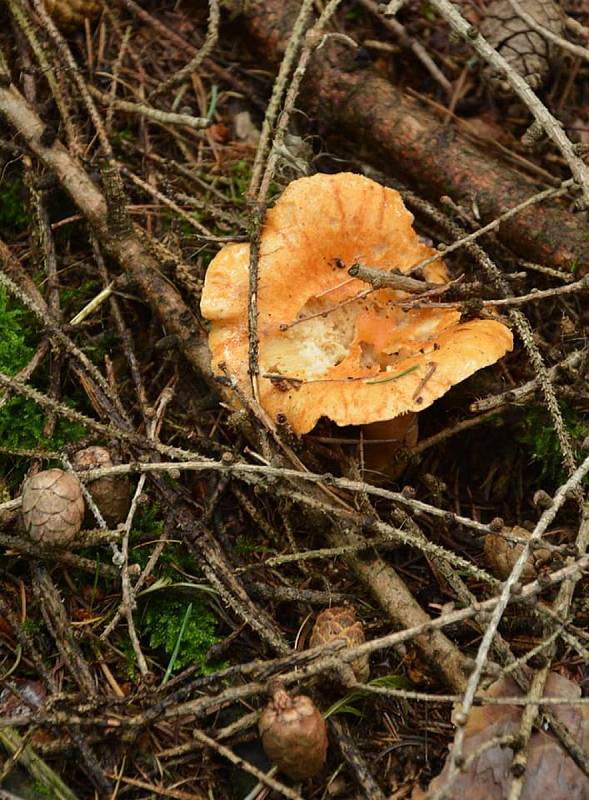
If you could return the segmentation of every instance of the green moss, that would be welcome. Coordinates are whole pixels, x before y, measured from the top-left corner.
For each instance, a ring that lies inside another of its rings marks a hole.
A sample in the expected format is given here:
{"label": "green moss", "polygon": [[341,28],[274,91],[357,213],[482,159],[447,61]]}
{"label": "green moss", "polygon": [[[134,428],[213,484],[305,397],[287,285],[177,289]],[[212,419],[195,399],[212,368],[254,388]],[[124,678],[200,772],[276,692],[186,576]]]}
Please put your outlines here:
{"label": "green moss", "polygon": [[248,555],[254,553],[263,553],[274,554],[277,552],[273,549],[265,546],[259,545],[244,536],[237,536],[234,543],[235,553],[238,555]]}
{"label": "green moss", "polygon": [[50,437],[43,436],[43,430],[46,420],[45,412],[33,401],[23,397],[17,396],[10,400],[0,411],[0,440],[7,449],[37,449],[59,450],[67,443],[78,440],[86,434],[86,429],[80,424],[61,418],[57,422],[54,434]]}
{"label": "green moss", "polygon": [[217,621],[215,616],[205,603],[194,599],[190,601],[159,594],[150,600],[142,622],[143,633],[148,636],[150,647],[163,650],[169,659],[177,643],[189,602],[192,602],[192,611],[186,622],[173,668],[177,671],[197,663],[203,673],[211,672],[214,668],[206,666],[206,653],[220,639],[216,634]]}
{"label": "green moss", "polygon": [[[517,437],[518,443],[526,447],[529,451],[532,461],[538,464],[540,468],[540,478],[559,484],[567,478],[562,462],[562,454],[558,438],[547,410],[541,406],[531,406],[526,409],[523,428]],[[562,402],[561,409],[565,425],[571,438],[575,454],[579,455],[580,446],[589,431],[589,427],[576,411],[567,404]]]}
{"label": "green moss", "polygon": [[97,294],[101,291],[102,286],[100,281],[96,279],[86,279],[77,286],[69,286],[60,290],[60,304],[65,318],[73,316],[78,312]]}
{"label": "green moss", "polygon": [[[251,179],[253,163],[243,159],[236,162],[230,167],[228,172],[232,202],[238,207],[245,207],[246,203],[246,195]],[[277,182],[273,181],[269,185],[268,200],[268,205],[272,205],[274,198],[282,192],[282,189]]]}
{"label": "green moss", "polygon": [[[26,449],[39,448],[58,449],[68,442],[79,438],[86,432],[82,426],[64,419],[59,419],[53,437],[47,438],[42,435],[46,417],[42,409],[32,400],[16,395],[0,409],[0,441],[3,447],[11,449]],[[0,372],[13,376],[26,365],[34,354],[34,345],[37,335],[32,318],[28,312],[13,303],[4,290],[0,289]]]}
{"label": "green moss", "polygon": [[0,371],[12,376],[19,370],[24,367],[33,355],[34,350],[30,343],[31,335],[31,323],[26,313],[23,309],[16,307],[9,301],[6,291],[0,288]]}
{"label": "green moss", "polygon": [[132,680],[136,679],[138,672],[136,655],[131,642],[129,638],[126,638],[119,642],[118,643],[118,648],[123,655],[125,662],[126,675]]}
{"label": "green moss", "polygon": [[[131,536],[133,562],[137,564],[143,569],[146,565],[151,555],[153,542],[159,539],[164,529],[164,515],[158,503],[153,502],[148,505],[141,506],[134,520]],[[182,572],[193,574],[199,573],[199,566],[195,559],[187,550],[182,542],[177,540],[169,540],[160,556],[153,577],[162,581],[165,586],[171,584],[183,579]],[[142,543],[151,543],[144,547]]]}
{"label": "green moss", "polygon": [[232,165],[229,170],[230,185],[233,202],[239,206],[245,206],[245,196],[251,179],[252,163],[245,160],[239,160]]}
{"label": "green moss", "polygon": [[33,636],[37,633],[43,629],[43,624],[41,618],[35,618],[28,616],[21,624],[22,629],[25,634],[29,636]]}
{"label": "green moss", "polygon": [[37,780],[32,787],[33,796],[36,798],[51,798],[55,796],[52,788]]}
{"label": "green moss", "polygon": [[110,142],[115,154],[123,158],[128,157],[127,151],[124,146],[127,142],[133,141],[136,137],[136,135],[131,129],[124,129],[117,131],[110,132]]}
{"label": "green moss", "polygon": [[132,535],[132,539],[143,539],[147,536],[155,538],[159,538],[164,529],[164,519],[162,511],[158,503],[154,502],[147,505],[141,506],[134,519]]}
{"label": "green moss", "polygon": [[10,239],[25,229],[27,222],[27,212],[24,198],[25,194],[23,185],[21,179],[13,176],[4,176],[0,190],[0,235],[4,238]]}

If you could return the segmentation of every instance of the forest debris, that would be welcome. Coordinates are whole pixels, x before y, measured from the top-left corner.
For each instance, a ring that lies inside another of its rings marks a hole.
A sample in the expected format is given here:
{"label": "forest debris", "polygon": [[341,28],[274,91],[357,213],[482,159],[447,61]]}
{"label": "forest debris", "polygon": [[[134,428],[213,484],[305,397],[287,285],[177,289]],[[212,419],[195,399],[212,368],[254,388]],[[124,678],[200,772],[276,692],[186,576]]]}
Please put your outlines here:
{"label": "forest debris", "polygon": [[328,741],[326,724],[321,714],[311,699],[305,695],[290,696],[280,685],[272,690],[272,698],[262,713],[259,722],[259,731],[263,746],[268,758],[274,762],[283,773],[296,780],[300,780],[312,777],[320,771],[325,763]]}
{"label": "forest debris", "polygon": [[[459,309],[399,308],[398,303],[407,293],[389,288],[376,289],[347,274],[346,268],[359,263],[381,271],[409,272],[414,265],[437,252],[420,240],[412,227],[413,218],[396,191],[351,172],[332,175],[317,175],[292,182],[267,215],[261,237],[257,302],[260,376],[258,383],[260,403],[274,419],[284,415],[296,435],[310,431],[322,415],[341,425],[363,424],[393,419],[407,412],[424,410],[455,384],[502,357],[513,346],[511,331],[498,321],[473,319],[462,324]],[[225,369],[249,392],[248,355],[248,302],[250,249],[248,244],[229,244],[212,260],[206,275],[201,302],[202,315],[213,322],[209,337],[213,370],[219,374]],[[426,281],[437,284],[447,281],[446,266],[438,259],[423,270]]]}
{"label": "forest debris", "polygon": [[[516,12],[508,0],[493,0],[485,9],[485,14],[480,26],[481,33],[487,40],[529,84],[534,89],[539,88],[546,80],[552,62],[558,50],[551,42],[529,26]],[[560,37],[564,29],[564,19],[561,9],[553,0],[522,0],[522,9],[538,23]],[[483,72],[484,78],[501,91],[509,91],[509,85],[505,83],[503,75],[495,73],[487,67]]]}
{"label": "forest debris", "polygon": [[17,678],[14,681],[0,692],[0,716],[5,717],[31,717],[34,710],[42,707],[46,701],[47,693],[45,688],[41,681]]}
{"label": "forest debris", "polygon": [[[88,482],[87,487],[89,492],[105,520],[110,527],[115,527],[125,519],[130,506],[130,483],[126,476],[119,475],[111,477],[107,476]],[[77,452],[72,459],[73,466],[79,471],[84,470],[89,470],[113,466],[110,450],[100,446],[91,446]]]}
{"label": "forest debris", "polygon": [[58,25],[65,30],[71,30],[83,26],[85,19],[93,20],[100,14],[102,6],[100,0],[45,0],[45,5],[49,13]]}
{"label": "forest debris", "polygon": [[[472,709],[466,724],[463,755],[467,757],[481,750],[464,771],[458,775],[445,796],[447,800],[504,800],[508,795],[512,777],[511,766],[514,752],[511,747],[498,744],[482,749],[496,738],[518,735],[523,706],[487,704]],[[574,762],[551,734],[542,727],[531,735],[521,800],[536,800],[541,797],[557,800],[583,800],[589,796],[589,779]],[[556,719],[566,728],[575,740],[586,752],[589,748],[589,706],[568,702],[550,706]],[[581,689],[577,684],[553,671],[548,678],[544,693],[544,697],[561,697],[569,701],[581,696]],[[486,698],[521,697],[523,693],[512,678],[503,677],[482,694]],[[427,797],[432,795],[444,785],[449,767],[448,760],[443,770],[430,784]],[[412,795],[413,800],[423,800],[427,795],[417,788]]]}
{"label": "forest debris", "polygon": [[30,537],[35,541],[50,544],[65,546],[73,540],[81,529],[85,508],[80,483],[76,475],[56,468],[40,472],[24,481],[22,495],[22,515],[25,528]]}
{"label": "forest debris", "polygon": [[245,110],[234,113],[233,120],[233,124],[236,137],[244,144],[253,147],[257,146],[260,136],[260,130],[255,126],[249,111]]}
{"label": "forest debris", "polygon": [[[484,552],[486,560],[493,573],[502,579],[507,579],[525,546],[525,542],[517,543],[502,534],[488,533],[484,540]],[[537,577],[539,567],[550,562],[551,554],[549,550],[544,548],[536,548],[531,550],[521,576],[522,580],[527,582],[533,580]],[[514,526],[509,533],[520,539],[529,540],[531,536],[530,532],[519,526]]]}
{"label": "forest debris", "polygon": [[[356,618],[355,610],[350,607],[333,607],[324,610],[318,615],[309,640],[309,646],[314,647],[324,645],[337,640],[342,639],[346,642],[346,646],[356,646],[365,642],[364,630],[361,621]],[[350,664],[356,680],[360,682],[367,682],[370,672],[369,656],[365,654]]]}
{"label": "forest debris", "polygon": [[[450,195],[454,201],[469,209],[475,202],[482,221],[487,222],[528,199],[537,188],[518,172],[490,153],[487,143],[484,152],[465,138],[459,128],[451,129],[440,118],[366,66],[359,68],[349,47],[334,40],[324,42],[308,69],[301,100],[307,113],[315,116],[326,128],[354,143],[354,158],[363,157],[377,168],[386,163],[388,171],[410,182],[415,189],[436,201],[443,195]],[[579,274],[584,274],[589,267],[589,241],[585,235],[585,221],[561,205],[545,203],[525,208],[501,225],[498,236],[520,256],[546,265],[568,269],[575,263]],[[299,5],[295,0],[248,0],[246,13],[248,30],[267,59],[276,62],[280,60]]]}

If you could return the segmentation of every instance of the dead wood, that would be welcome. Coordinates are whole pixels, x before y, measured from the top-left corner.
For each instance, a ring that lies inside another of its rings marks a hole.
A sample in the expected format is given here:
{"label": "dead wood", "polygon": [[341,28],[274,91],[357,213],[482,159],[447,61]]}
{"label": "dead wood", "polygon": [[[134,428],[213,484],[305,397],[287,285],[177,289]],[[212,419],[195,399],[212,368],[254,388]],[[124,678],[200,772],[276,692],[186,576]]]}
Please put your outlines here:
{"label": "dead wood", "polygon": [[[127,226],[124,219],[113,220],[113,207],[121,213],[124,205],[124,197],[110,198],[110,202],[58,140],[48,147],[42,141],[43,123],[15,87],[0,88],[0,110],[23,138],[36,156],[55,174],[87,220],[101,244],[139,286],[145,298],[170,333],[177,337],[179,346],[187,360],[200,375],[210,378],[208,349],[197,321],[173,286],[162,275],[158,261],[151,253],[146,239],[140,231]],[[405,627],[426,623],[429,619],[393,568],[377,557],[366,559],[352,557],[348,562],[359,579],[366,583],[369,590],[396,624]],[[445,682],[457,691],[463,688],[465,679],[464,659],[458,648],[442,632],[436,631],[429,635],[418,637],[417,644],[422,650],[424,656],[439,672]],[[334,526],[327,539],[333,547],[344,547],[355,536]],[[117,189],[115,172],[104,170],[104,184],[114,194]],[[338,507],[325,502],[325,494],[318,488],[315,493],[327,510]]]}
{"label": "dead wood", "polygon": [[[353,47],[328,38],[316,51],[309,67],[301,98],[307,111],[330,130],[346,135],[357,147],[364,159],[407,181],[425,195],[436,201],[445,194],[469,209],[475,201],[483,222],[488,222],[528,198],[538,190],[537,186],[497,158],[479,149],[461,134],[375,72],[356,61]],[[569,269],[574,265],[583,273],[589,269],[589,242],[586,236],[585,215],[576,215],[555,202],[525,209],[501,225],[498,237],[519,255],[542,263]],[[289,36],[297,9],[297,3],[278,0],[253,0],[247,4],[246,16],[248,30],[264,56],[274,63],[280,59]]]}
{"label": "dead wood", "polygon": [[[123,225],[114,231],[107,199],[59,141],[47,148],[42,141],[43,123],[15,87],[0,89],[0,110],[21,134],[35,155],[53,171],[93,229],[102,246],[125,270],[138,284],[147,300],[171,333],[178,337],[180,346],[188,359],[199,371],[208,372],[208,352],[203,342],[196,320],[173,287],[160,271],[160,265],[156,257],[151,253],[147,242],[138,232]],[[108,170],[105,174],[105,183],[109,177]]]}

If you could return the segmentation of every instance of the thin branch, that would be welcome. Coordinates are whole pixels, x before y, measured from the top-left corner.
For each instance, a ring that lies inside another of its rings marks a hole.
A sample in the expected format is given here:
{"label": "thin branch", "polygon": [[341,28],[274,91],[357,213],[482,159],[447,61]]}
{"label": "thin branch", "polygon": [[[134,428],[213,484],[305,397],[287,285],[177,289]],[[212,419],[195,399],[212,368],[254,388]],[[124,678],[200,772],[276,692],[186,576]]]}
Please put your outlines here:
{"label": "thin branch", "polygon": [[257,778],[259,782],[273,789],[290,800],[304,800],[304,798],[297,792],[289,788],[282,783],[261,770],[257,767],[238,756],[229,748],[208,736],[202,730],[194,729],[192,735],[198,740],[241,769]]}
{"label": "thin branch", "polygon": [[207,117],[196,117],[191,114],[170,112],[157,109],[143,103],[137,103],[114,98],[107,94],[102,92],[94,86],[88,86],[89,92],[98,100],[107,107],[141,116],[145,118],[164,125],[174,125],[187,127],[196,130],[201,130],[211,125],[211,120]]}
{"label": "thin branch", "polygon": [[[524,569],[529,556],[532,543],[541,539],[570,493],[576,490],[585,476],[589,473],[589,456],[583,462],[559,489],[554,496],[552,506],[544,511],[516,562],[492,611],[489,623],[478,650],[474,668],[468,680],[461,707],[462,712],[467,718],[473,703],[474,699],[488,655],[491,644],[501,619]],[[465,726],[459,726],[456,732],[450,758],[447,782],[431,800],[441,800],[446,794],[447,788],[459,772],[459,766],[462,762],[462,753],[465,735]]]}
{"label": "thin branch", "polygon": [[441,257],[445,257],[459,248],[464,247],[474,242],[483,235],[497,229],[504,222],[527,208],[540,203],[547,199],[553,199],[567,194],[575,184],[573,178],[563,182],[557,187],[545,189],[532,195],[525,200],[498,216],[490,222],[467,235],[461,229],[461,235],[452,244],[439,246],[440,254],[436,256],[430,256],[412,267],[410,273],[418,271],[433,263]]}
{"label": "thin branch", "polygon": [[[526,383],[497,395],[490,396],[473,402],[469,407],[470,411],[475,413],[499,408],[505,405],[522,403],[534,394],[534,392],[541,388],[541,377],[536,377]],[[588,354],[587,350],[579,350],[571,353],[562,361],[547,370],[548,375],[550,380],[555,380],[561,371],[574,370],[582,364]]]}
{"label": "thin branch", "polygon": [[[535,289],[524,295],[485,300],[480,301],[481,307],[491,307],[516,306],[544,299],[583,292],[589,290],[589,274],[575,282],[544,290]],[[431,301],[421,301],[419,297],[414,300],[407,300],[391,301],[391,304],[406,308],[426,307],[435,308],[448,308],[460,306],[466,301],[462,300],[445,302]]]}
{"label": "thin branch", "polygon": [[381,19],[383,25],[396,36],[403,47],[410,49],[427,70],[434,79],[444,90],[449,96],[452,92],[452,84],[445,76],[437,66],[423,45],[419,42],[414,40],[407,32],[404,26],[392,16],[381,16],[381,9],[374,0],[357,0],[361,5],[373,14]]}
{"label": "thin branch", "polygon": [[589,206],[589,170],[576,153],[573,145],[567,136],[561,124],[548,110],[523,77],[518,74],[505,58],[496,51],[473,26],[467,22],[450,0],[432,0],[432,5],[449,24],[451,28],[464,38],[483,59],[500,73],[504,74],[507,81],[517,95],[527,107],[539,124],[553,141],[563,156],[583,194],[583,207]]}
{"label": "thin branch", "polygon": [[208,27],[206,37],[202,47],[186,65],[157,87],[150,95],[150,100],[167,93],[188,78],[194,73],[196,73],[217,43],[220,18],[220,11],[219,0],[209,0],[209,12]]}

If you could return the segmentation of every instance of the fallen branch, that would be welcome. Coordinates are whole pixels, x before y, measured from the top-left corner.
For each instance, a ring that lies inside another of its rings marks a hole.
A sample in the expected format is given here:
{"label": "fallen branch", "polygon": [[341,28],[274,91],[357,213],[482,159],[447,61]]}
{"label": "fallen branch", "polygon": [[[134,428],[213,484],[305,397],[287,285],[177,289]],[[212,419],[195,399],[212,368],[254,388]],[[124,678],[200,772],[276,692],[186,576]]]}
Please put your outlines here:
{"label": "fallen branch", "polygon": [[[404,178],[425,195],[435,200],[446,194],[469,209],[474,199],[483,221],[488,222],[536,193],[537,188],[519,173],[471,144],[457,131],[443,126],[443,121],[368,68],[358,66],[354,52],[346,45],[331,39],[326,41],[312,59],[307,74],[302,97],[306,110],[317,118],[328,131],[334,131],[350,138],[368,161]],[[546,204],[525,209],[501,225],[498,236],[520,256],[554,267],[569,269],[575,263],[581,274],[589,269],[589,241],[586,236],[584,220],[567,211],[565,206]],[[267,58],[274,63],[280,60],[298,3],[293,0],[252,0],[247,5],[246,19],[249,32]]]}
{"label": "fallen branch", "polygon": [[462,36],[487,63],[505,76],[507,83],[532,114],[538,124],[553,141],[561,153],[583,193],[582,205],[585,209],[589,203],[589,170],[577,154],[561,123],[550,112],[534,92],[528,82],[514,70],[507,60],[490,45],[479,32],[468,23],[453,4],[447,0],[431,0],[432,5],[449,24],[453,31]]}

